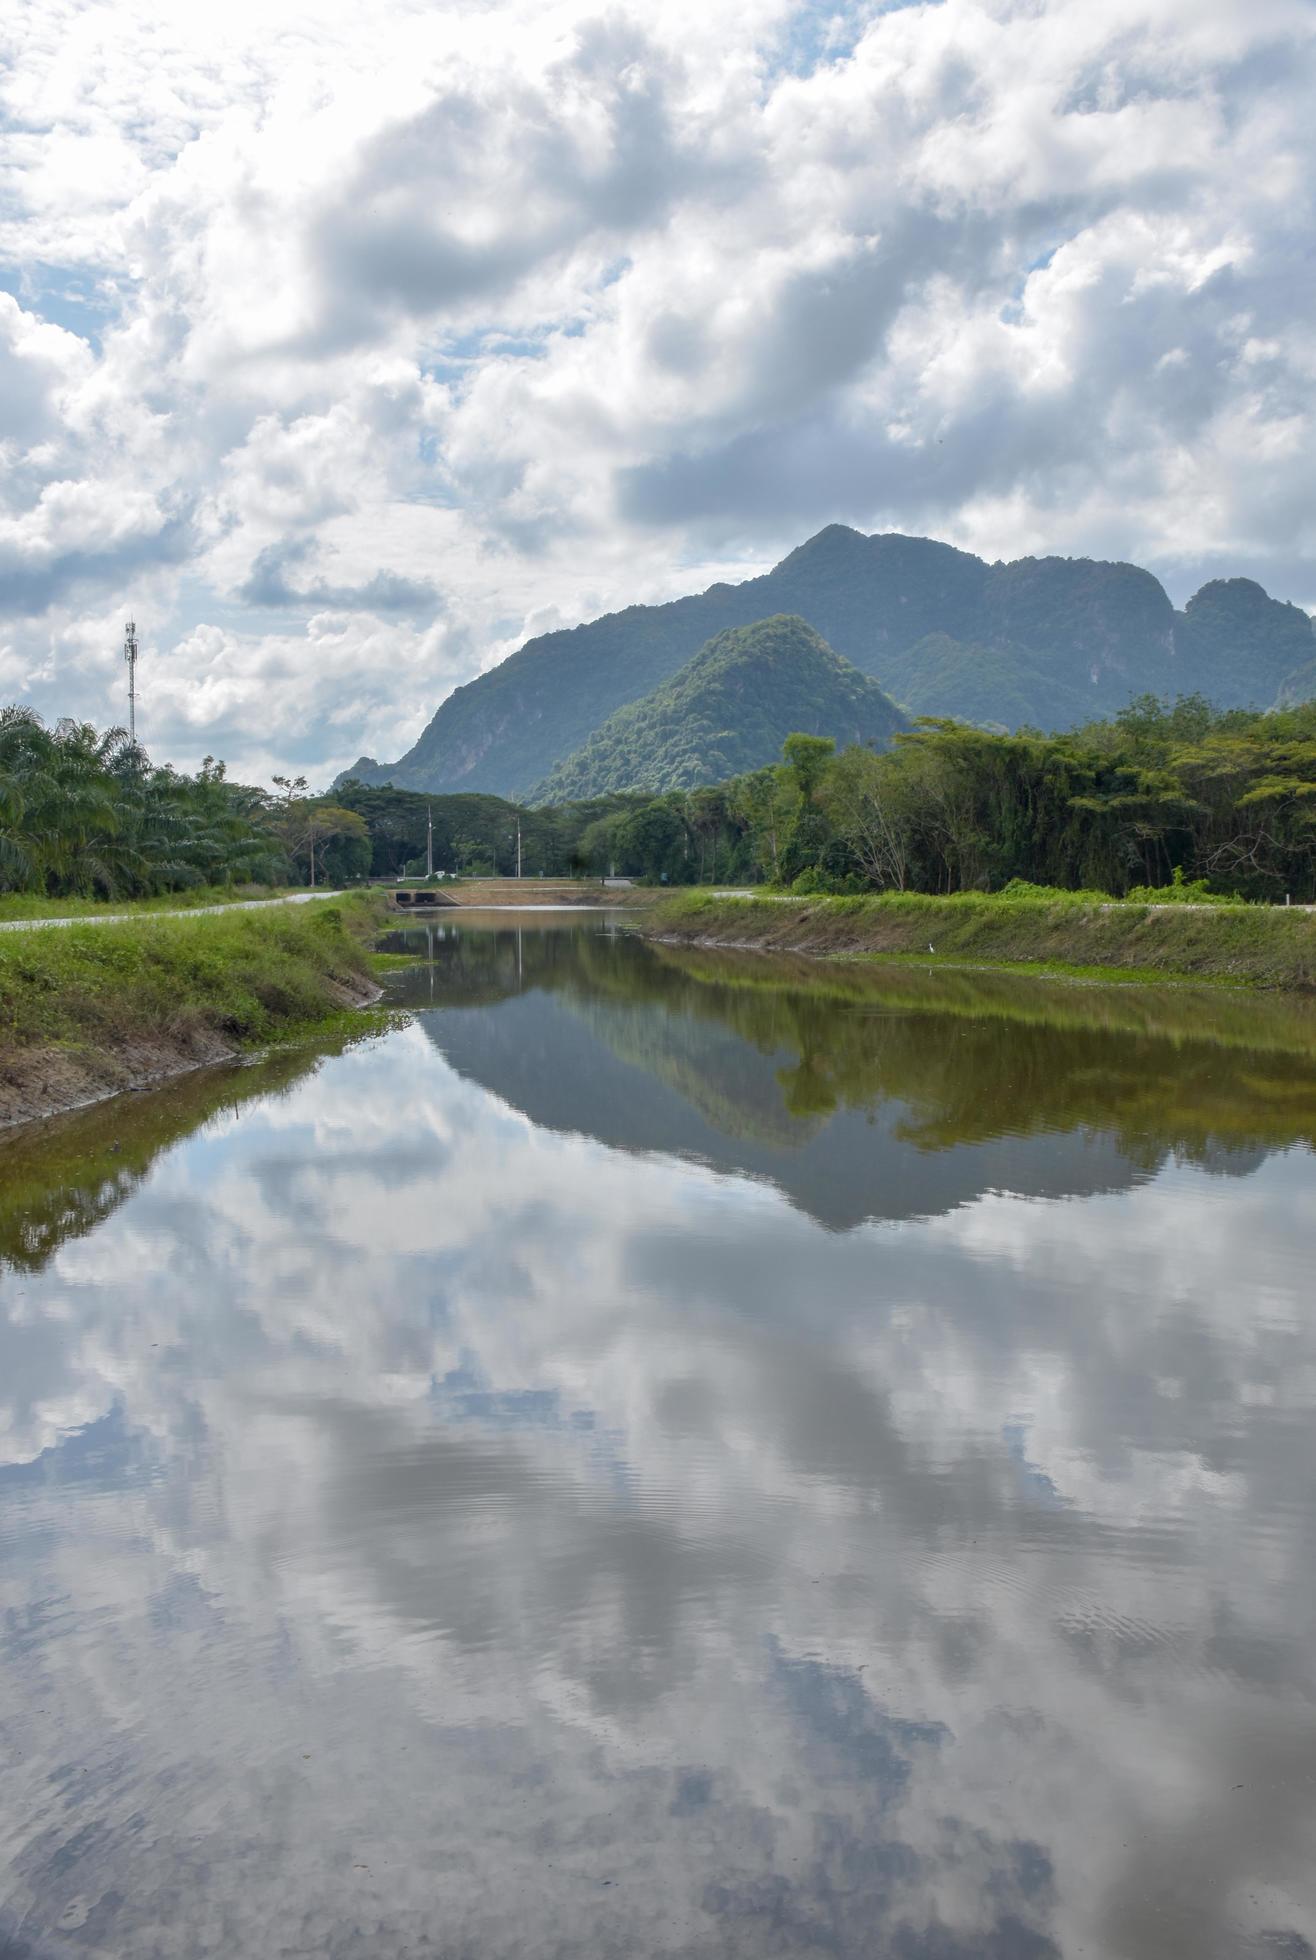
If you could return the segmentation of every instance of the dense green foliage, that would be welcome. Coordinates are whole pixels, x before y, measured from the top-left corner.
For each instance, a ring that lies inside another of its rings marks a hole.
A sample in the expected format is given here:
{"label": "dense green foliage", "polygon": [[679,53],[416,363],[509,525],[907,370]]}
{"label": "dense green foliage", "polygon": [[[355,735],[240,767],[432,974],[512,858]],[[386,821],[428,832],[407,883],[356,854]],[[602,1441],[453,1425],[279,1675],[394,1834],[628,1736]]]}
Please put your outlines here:
{"label": "dense green foliage", "polygon": [[119,728],[99,734],[89,725],[66,720],[49,730],[31,710],[12,707],[0,711],[0,891],[50,895],[137,896],[237,881],[268,882],[286,873],[285,852],[262,819],[266,802],[261,793],[228,783],[223,766],[208,760],[195,778],[152,764]]}
{"label": "dense green foliage", "polygon": [[717,633],[777,614],[797,614],[906,709],[1013,727],[1062,728],[1117,711],[1138,693],[1204,692],[1215,705],[1269,707],[1316,651],[1307,614],[1272,600],[1250,580],[1212,581],[1178,614],[1155,577],[1133,565],[1047,558],[992,565],[940,542],[892,534],[870,537],[834,524],[797,549],[767,575],[661,605],[631,607],[578,627],[542,635],[447,699],[407,756],[382,766],[363,757],[350,774],[421,790],[476,789],[523,797],[622,707],[652,693]]}
{"label": "dense green foliage", "polygon": [[715,635],[678,673],[640,701],[618,710],[574,755],[561,762],[535,793],[539,800],[556,803],[611,791],[635,789],[658,791],[716,783],[774,761],[792,730],[830,737],[839,744],[886,745],[906,720],[880,686],[839,656],[799,616],[780,615]]}
{"label": "dense green foliage", "polygon": [[1028,731],[1002,736],[948,722],[929,722],[899,736],[885,755],[852,746],[818,764],[816,743],[805,760],[799,736],[787,743],[784,763],[711,789],[661,798],[596,826],[588,841],[607,850],[620,871],[677,882],[766,881],[804,891],[999,891],[1012,882],[1120,896],[1135,891],[1173,902],[1219,894],[1274,901],[1316,902],[1316,704],[1267,715],[1216,710],[1192,696],[1169,707],[1145,697],[1114,718],[1058,737]]}
{"label": "dense green foliage", "polygon": [[523,876],[567,876],[605,869],[602,854],[583,845],[584,833],[600,820],[628,812],[644,801],[643,796],[601,796],[554,808],[530,808],[476,793],[436,797],[347,779],[335,791],[335,802],[363,818],[370,845],[369,876],[385,878],[422,875],[426,866],[427,821],[433,822],[433,861],[436,872],[474,876],[510,876],[516,873],[518,824]]}
{"label": "dense green foliage", "polygon": [[329,798],[308,795],[305,778],[275,777],[272,792],[230,783],[223,764],[207,757],[196,777],[153,764],[119,727],[99,733],[90,725],[63,719],[49,730],[31,710],[13,706],[0,712],[0,894],[21,895],[34,915],[52,902],[148,900],[166,894],[218,892],[237,884],[346,883],[366,875],[371,865],[371,843],[364,819]]}

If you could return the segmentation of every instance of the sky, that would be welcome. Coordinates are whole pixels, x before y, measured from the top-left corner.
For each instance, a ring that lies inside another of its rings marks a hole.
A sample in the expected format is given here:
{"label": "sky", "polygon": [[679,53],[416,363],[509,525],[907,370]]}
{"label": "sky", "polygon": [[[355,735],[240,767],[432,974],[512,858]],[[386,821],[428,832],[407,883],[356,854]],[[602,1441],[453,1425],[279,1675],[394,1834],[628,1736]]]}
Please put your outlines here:
{"label": "sky", "polygon": [[1316,226],[1316,7],[1308,0],[875,0],[833,9],[759,0],[486,0],[486,4],[262,0],[10,0],[0,30],[0,698],[101,723],[125,719],[123,620],[139,623],[140,734],[154,757],[189,768],[213,753],[245,781],[290,768],[320,785],[362,753],[395,759],[449,694],[538,632],[762,570],[828,522],[938,536],[993,558],[1046,552],[1131,559],[1156,571],[1179,604],[1207,577],[1245,572],[1278,596],[1316,607]]}

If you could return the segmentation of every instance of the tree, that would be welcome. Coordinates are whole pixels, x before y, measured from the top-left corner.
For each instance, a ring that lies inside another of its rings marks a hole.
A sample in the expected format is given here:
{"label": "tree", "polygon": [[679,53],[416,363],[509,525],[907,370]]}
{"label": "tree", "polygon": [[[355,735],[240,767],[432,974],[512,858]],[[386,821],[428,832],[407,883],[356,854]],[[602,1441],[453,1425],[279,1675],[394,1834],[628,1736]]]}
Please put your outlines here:
{"label": "tree", "polygon": [[836,751],[835,741],[831,738],[793,732],[785,738],[782,752],[786,766],[792,773],[803,803],[812,804],[826,767]]}
{"label": "tree", "polygon": [[361,814],[325,799],[306,796],[307,781],[303,775],[295,778],[275,774],[272,779],[279,793],[270,803],[269,823],[293,866],[307,865],[311,887],[317,883],[317,867],[323,867],[324,848],[331,843],[340,844],[339,863],[343,868],[339,875],[360,875],[369,865],[371,856],[368,826]]}
{"label": "tree", "polygon": [[727,786],[729,814],[748,845],[748,869],[751,875],[765,876],[775,882],[781,877],[781,854],[796,802],[793,788],[786,782],[784,769],[768,766],[737,779]]}
{"label": "tree", "polygon": [[152,767],[146,752],[117,727],[99,733],[89,725],[62,719],[52,731],[29,709],[0,710],[0,888],[51,894],[139,895],[240,876],[267,880],[275,873],[277,855],[263,822],[269,800],[261,793],[227,783],[223,766],[208,757],[195,779],[167,767]]}
{"label": "tree", "polygon": [[710,866],[710,876],[715,883],[717,876],[718,845],[728,818],[728,797],[724,787],[707,787],[690,791],[686,798],[686,817],[698,847],[698,882],[704,883],[706,856]]}
{"label": "tree", "polygon": [[617,820],[612,835],[618,868],[627,874],[657,881],[665,875],[674,882],[685,875],[688,862],[688,839],[685,822],[671,799],[655,799]]}
{"label": "tree", "polygon": [[818,798],[837,833],[844,841],[865,878],[876,887],[905,890],[910,878],[919,805],[918,764],[908,751],[881,756],[854,746],[835,758],[822,780]]}

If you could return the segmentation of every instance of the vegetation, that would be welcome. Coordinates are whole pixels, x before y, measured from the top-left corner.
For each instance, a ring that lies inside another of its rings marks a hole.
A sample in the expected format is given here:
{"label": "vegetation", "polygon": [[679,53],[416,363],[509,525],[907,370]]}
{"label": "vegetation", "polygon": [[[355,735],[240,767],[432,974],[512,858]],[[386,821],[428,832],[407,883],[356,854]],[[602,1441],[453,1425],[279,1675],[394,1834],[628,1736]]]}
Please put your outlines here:
{"label": "vegetation", "polygon": [[898,736],[886,755],[854,747],[803,768],[792,737],[782,764],[685,797],[664,797],[603,822],[607,844],[621,871],[671,882],[766,882],[803,892],[919,891],[936,894],[1001,890],[1017,880],[1034,887],[1179,904],[1225,898],[1316,903],[1316,703],[1269,714],[1213,710],[1198,696],[1168,706],[1144,697],[1113,718],[1058,737],[1028,731],[1002,736],[948,722],[926,722]]}
{"label": "vegetation", "polygon": [[265,825],[276,837],[288,861],[299,870],[306,866],[309,884],[346,884],[368,875],[373,854],[367,825],[359,813],[343,807],[329,798],[308,796],[306,777],[273,776],[274,793],[262,801],[261,814]]}
{"label": "vegetation", "polygon": [[716,634],[779,614],[797,615],[908,710],[1014,727],[1062,728],[1119,711],[1134,694],[1201,691],[1218,707],[1267,706],[1311,680],[1297,677],[1316,652],[1307,614],[1272,600],[1251,580],[1212,581],[1178,614],[1156,579],[1136,566],[1051,558],[992,565],[937,541],[892,535],[868,537],[832,524],[763,576],[657,606],[634,606],[584,625],[541,636],[446,700],[413,748],[396,763],[381,766],[363,757],[350,774],[422,791],[479,790],[524,797],[623,707],[650,695]]}
{"label": "vegetation", "polygon": [[765,897],[738,900],[688,890],[645,915],[640,930],[657,936],[699,943],[826,955],[885,954],[924,965],[1011,966],[1078,977],[1135,980],[1187,978],[1306,990],[1316,987],[1316,918],[1304,911],[1233,905],[1217,908],[1077,902],[1068,894],[1003,901],[1002,896],[968,892],[944,898],[906,892],[786,901]]}
{"label": "vegetation", "polygon": [[[783,758],[717,784],[652,793],[622,790],[532,809],[476,792],[440,798],[347,779],[333,796],[310,796],[304,779],[277,778],[270,792],[229,784],[222,765],[208,761],[194,778],[155,765],[122,735],[64,721],[50,730],[25,709],[0,712],[0,910],[16,917],[130,900],[167,905],[292,883],[343,884],[363,878],[423,874],[430,821],[435,870],[471,876],[511,875],[520,863],[526,877],[623,874],[659,883],[766,883],[800,892],[1001,890],[1011,884],[1177,903],[1223,899],[1316,902],[1316,703],[1276,711],[1214,710],[1199,696],[1168,705],[1144,696],[1110,719],[1055,737],[1024,729],[1010,735],[933,719],[899,731],[885,752],[796,729],[783,744]],[[859,707],[884,701],[797,621],[775,621],[765,629],[727,633],[690,667],[712,674],[702,699],[721,698],[728,722],[743,714],[746,742],[763,732],[750,680],[764,668],[789,691],[800,661]]]}
{"label": "vegetation", "polygon": [[800,617],[781,615],[744,627],[730,628],[710,640],[678,673],[642,700],[616,711],[576,754],[559,764],[535,793],[542,802],[558,803],[596,793],[633,789],[660,791],[717,783],[775,761],[787,735],[796,730],[830,737],[838,743],[885,746],[906,720],[880,687],[839,656]]}
{"label": "vegetation", "polygon": [[25,893],[0,894],[0,924],[56,918],[103,917],[121,907],[133,917],[164,913],[184,913],[219,905],[272,902],[291,893],[291,887],[248,884],[196,886],[182,890],[123,900],[78,896],[48,896]]}
{"label": "vegetation", "polygon": [[140,1080],[326,1027],[327,1018],[368,997],[372,987],[366,942],[383,922],[383,901],[365,894],[340,902],[180,919],[165,913],[124,922],[0,936],[0,1123],[81,1101]]}
{"label": "vegetation", "polygon": [[433,861],[436,871],[473,877],[512,876],[517,869],[517,832],[520,827],[522,875],[561,877],[605,870],[606,845],[585,846],[584,835],[597,822],[625,814],[647,800],[641,795],[603,795],[556,808],[530,809],[495,797],[471,793],[438,798],[349,779],[339,782],[334,801],[363,821],[370,848],[367,875],[384,878],[423,875],[426,865],[427,825],[433,823]]}
{"label": "vegetation", "polygon": [[53,931],[8,934],[0,938],[0,1050],[7,1052],[39,1042],[107,1043],[162,1032],[178,1036],[204,1027],[238,1044],[265,1042],[282,1029],[312,1022],[326,1010],[326,984],[353,990],[369,976],[365,931],[383,918],[378,902],[364,896],[346,901],[181,919],[165,914]]}
{"label": "vegetation", "polygon": [[284,851],[261,819],[265,802],[260,792],[228,783],[223,765],[208,758],[195,778],[150,763],[144,751],[117,728],[99,734],[89,725],[65,719],[49,730],[30,709],[11,707],[0,710],[0,892],[131,897],[237,881],[269,882],[288,874]]}

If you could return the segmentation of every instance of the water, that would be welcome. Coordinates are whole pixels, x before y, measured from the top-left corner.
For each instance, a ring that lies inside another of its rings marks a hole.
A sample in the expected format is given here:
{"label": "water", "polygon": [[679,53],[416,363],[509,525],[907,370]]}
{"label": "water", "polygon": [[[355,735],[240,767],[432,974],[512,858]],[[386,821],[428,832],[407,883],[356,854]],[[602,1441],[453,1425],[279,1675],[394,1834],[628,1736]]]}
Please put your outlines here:
{"label": "water", "polygon": [[122,1100],[0,1146],[0,1739],[0,1957],[23,1956],[681,1956],[893,1956],[893,1960],[1295,1960],[1316,1942],[1316,1677],[1313,1482],[1316,1028],[1304,1005],[1229,995],[1084,988],[890,967],[875,973],[647,948],[606,920],[540,919],[518,931],[447,923],[405,936],[424,961],[390,983],[411,1022],[327,1057],[304,1053]]}

